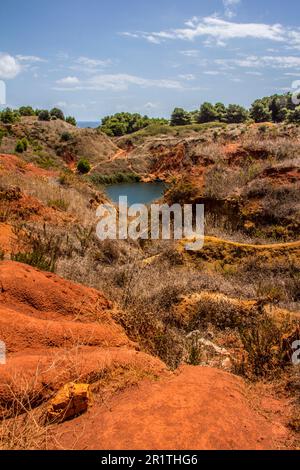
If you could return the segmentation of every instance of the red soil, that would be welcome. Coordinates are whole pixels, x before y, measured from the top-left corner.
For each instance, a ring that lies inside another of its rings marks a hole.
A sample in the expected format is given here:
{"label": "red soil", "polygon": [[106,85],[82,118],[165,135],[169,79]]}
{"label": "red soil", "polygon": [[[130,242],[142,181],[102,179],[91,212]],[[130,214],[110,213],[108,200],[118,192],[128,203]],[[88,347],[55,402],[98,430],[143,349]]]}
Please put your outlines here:
{"label": "red soil", "polygon": [[[242,379],[216,369],[186,366],[175,373],[170,373],[159,359],[138,351],[135,344],[130,341],[123,330],[115,321],[118,311],[99,291],[64,280],[53,274],[41,272],[22,264],[6,261],[0,263],[0,338],[7,345],[7,364],[0,366],[0,413],[7,415],[7,409],[15,400],[26,396],[33,407],[46,401],[65,384],[74,381],[93,384],[95,395],[95,403],[85,415],[51,428],[56,443],[65,448],[94,449],[270,449],[283,445],[290,436],[283,422],[283,415],[289,414],[288,403],[263,395],[264,407],[258,393],[254,395]],[[106,384],[103,390],[103,380],[109,380]]]}
{"label": "red soil", "polygon": [[164,370],[163,364],[158,360],[135,350],[135,344],[128,339],[124,331],[112,318],[117,313],[112,304],[98,291],[64,280],[53,274],[40,272],[27,265],[6,261],[0,263],[0,339],[5,342],[7,350],[7,364],[0,367],[0,406],[10,399],[12,392],[21,394],[25,386],[29,387],[30,395],[37,394],[42,401],[47,398],[50,391],[56,390],[69,381],[75,380],[92,381],[106,370],[121,367],[128,367],[149,373]]}
{"label": "red soil", "polygon": [[251,395],[242,379],[222,371],[204,367],[185,366],[175,375],[155,383],[146,381],[137,387],[126,391],[115,397],[106,406],[96,405],[89,410],[87,414],[60,426],[55,431],[55,435],[63,449],[71,447],[77,437],[78,441],[76,449],[114,449],[131,450],[138,449],[177,450],[200,449],[208,450],[271,449],[277,448],[278,442],[282,443],[288,436],[288,432],[278,419],[279,401],[268,402],[268,417],[264,416],[262,410],[255,409],[251,404]]}
{"label": "red soil", "polygon": [[25,161],[15,155],[5,154],[0,154],[0,169],[2,173],[11,172],[34,176],[42,176],[49,177],[57,175],[57,172],[52,170],[48,170],[37,167],[33,164],[24,162]]}

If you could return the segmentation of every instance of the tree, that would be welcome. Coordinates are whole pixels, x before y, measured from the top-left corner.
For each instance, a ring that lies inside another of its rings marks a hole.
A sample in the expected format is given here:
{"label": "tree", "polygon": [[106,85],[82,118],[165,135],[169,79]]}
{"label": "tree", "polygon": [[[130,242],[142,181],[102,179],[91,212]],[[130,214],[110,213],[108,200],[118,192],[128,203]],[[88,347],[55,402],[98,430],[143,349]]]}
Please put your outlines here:
{"label": "tree", "polygon": [[281,95],[283,96],[278,95],[274,95],[271,100],[270,106],[270,110],[272,113],[272,118],[273,122],[277,123],[282,122],[284,121],[286,117],[285,113],[282,113],[282,109],[287,107],[288,101],[288,96],[286,95]]}
{"label": "tree", "polygon": [[206,123],[215,121],[218,119],[218,115],[214,105],[208,102],[206,102],[201,105],[200,110],[198,117],[198,123]]}
{"label": "tree", "polygon": [[294,110],[290,110],[288,113],[287,118],[288,122],[295,123],[300,123],[300,106],[297,106]]}
{"label": "tree", "polygon": [[250,116],[256,123],[267,122],[271,121],[272,119],[272,115],[270,111],[268,105],[264,104],[262,100],[256,100],[252,105],[250,111]]}
{"label": "tree", "polygon": [[91,166],[89,162],[85,159],[80,159],[77,165],[77,168],[78,172],[82,174],[86,174],[90,172],[91,168]]}
{"label": "tree", "polygon": [[100,126],[101,131],[105,133],[110,136],[120,136],[138,131],[152,124],[161,123],[167,123],[167,121],[165,120],[150,118],[147,116],[143,116],[137,113],[132,114],[130,113],[117,113],[111,116],[107,116],[102,119],[101,128]]}
{"label": "tree", "polygon": [[50,121],[51,117],[49,111],[47,110],[41,110],[39,113],[38,117],[40,121]]}
{"label": "tree", "polygon": [[227,123],[242,123],[246,121],[248,119],[249,115],[247,110],[243,107],[239,105],[231,104],[230,104],[227,109],[226,118]]}
{"label": "tree", "polygon": [[10,108],[5,108],[0,114],[0,119],[3,123],[8,124],[12,124],[19,120],[19,113],[15,111]]}
{"label": "tree", "polygon": [[66,120],[66,122],[76,127],[77,125],[77,123],[75,117],[69,116],[67,116],[65,120]]}
{"label": "tree", "polygon": [[191,116],[189,113],[182,108],[175,108],[171,116],[171,123],[170,121],[171,126],[182,126],[191,124],[192,121]]}
{"label": "tree", "polygon": [[34,116],[35,114],[35,112],[31,106],[23,106],[19,108],[19,114],[22,116]]}
{"label": "tree", "polygon": [[217,116],[217,121],[224,122],[226,122],[226,115],[227,111],[225,106],[223,103],[219,102],[215,104],[215,109]]}
{"label": "tree", "polygon": [[53,117],[61,120],[65,120],[64,113],[58,108],[54,108],[52,109],[51,109],[50,113],[51,117]]}

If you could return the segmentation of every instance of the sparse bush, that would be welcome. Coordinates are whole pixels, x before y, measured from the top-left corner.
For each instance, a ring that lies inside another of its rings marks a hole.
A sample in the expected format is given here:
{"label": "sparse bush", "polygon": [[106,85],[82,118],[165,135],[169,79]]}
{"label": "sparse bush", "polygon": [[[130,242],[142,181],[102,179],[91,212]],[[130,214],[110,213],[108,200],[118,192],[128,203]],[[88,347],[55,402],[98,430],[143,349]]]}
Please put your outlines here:
{"label": "sparse bush", "polygon": [[6,124],[13,124],[19,120],[20,118],[20,116],[18,112],[11,109],[11,108],[7,108],[0,112],[0,121],[1,121]]}
{"label": "sparse bush", "polygon": [[18,111],[21,116],[35,116],[35,112],[31,106],[21,106]]}
{"label": "sparse bush", "polygon": [[196,197],[198,193],[197,187],[193,185],[190,181],[183,179],[173,182],[170,187],[166,192],[165,197],[169,204],[173,204],[177,203],[181,205],[191,203]]}
{"label": "sparse bush", "polygon": [[86,174],[90,172],[91,168],[91,166],[89,162],[85,159],[80,159],[77,165],[77,168],[78,172],[82,174]]}
{"label": "sparse bush", "polygon": [[76,119],[74,117],[70,116],[69,116],[67,117],[66,117],[65,121],[70,124],[76,127],[77,125]]}
{"label": "sparse bush", "polygon": [[65,142],[67,142],[71,140],[72,140],[73,137],[72,134],[66,131],[62,133],[61,136],[61,140]]}
{"label": "sparse bush", "polygon": [[65,244],[68,250],[68,237],[66,237],[62,234],[54,234],[48,230],[45,224],[41,230],[39,230],[35,227],[29,225],[15,226],[14,229],[15,233],[19,240],[20,244],[30,251],[24,251],[11,254],[11,260],[23,263],[28,264],[42,270],[53,272],[55,271],[57,261],[64,251],[63,250],[63,245]]}
{"label": "sparse bush", "polygon": [[24,146],[22,141],[20,140],[19,140],[16,145],[15,150],[18,153],[23,153],[24,151]]}
{"label": "sparse bush", "polygon": [[69,205],[64,199],[60,198],[58,199],[52,199],[48,201],[48,206],[65,212],[68,209]]}
{"label": "sparse bush", "polygon": [[134,173],[122,173],[118,172],[111,175],[104,175],[98,174],[98,173],[91,176],[91,181],[96,185],[106,185],[124,183],[139,182],[141,178],[140,177],[140,176]]}
{"label": "sparse bush", "polygon": [[50,114],[51,118],[55,117],[57,119],[63,120],[65,119],[64,114],[59,108],[53,108],[52,110],[51,108]]}
{"label": "sparse bush", "polygon": [[51,120],[51,116],[48,110],[41,110],[38,115],[38,119],[41,121],[49,121]]}
{"label": "sparse bush", "polygon": [[246,356],[240,366],[243,373],[247,376],[253,376],[257,378],[264,377],[270,377],[279,373],[284,366],[284,361],[283,339],[284,335],[288,330],[290,323],[288,320],[280,325],[272,318],[268,315],[264,314],[261,318],[258,319],[246,328],[240,329],[240,336],[246,352]]}

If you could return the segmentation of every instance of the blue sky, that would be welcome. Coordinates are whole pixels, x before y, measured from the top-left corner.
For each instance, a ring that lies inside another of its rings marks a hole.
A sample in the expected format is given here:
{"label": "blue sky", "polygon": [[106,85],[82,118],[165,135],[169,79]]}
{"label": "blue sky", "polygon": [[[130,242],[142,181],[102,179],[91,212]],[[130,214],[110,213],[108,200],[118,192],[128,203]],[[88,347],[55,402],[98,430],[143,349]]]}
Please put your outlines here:
{"label": "blue sky", "polygon": [[5,81],[7,89],[7,104],[15,107],[28,104],[41,108],[59,106],[67,113],[81,120],[99,120],[105,115],[125,110],[155,116],[168,116],[176,105],[190,110],[198,108],[203,101],[238,103],[248,106],[257,97],[288,91],[296,79],[300,80],[300,0],[208,0],[153,0],[148,2],[133,0],[53,0],[49,1],[33,0],[11,0],[1,5],[0,53],[0,79]]}

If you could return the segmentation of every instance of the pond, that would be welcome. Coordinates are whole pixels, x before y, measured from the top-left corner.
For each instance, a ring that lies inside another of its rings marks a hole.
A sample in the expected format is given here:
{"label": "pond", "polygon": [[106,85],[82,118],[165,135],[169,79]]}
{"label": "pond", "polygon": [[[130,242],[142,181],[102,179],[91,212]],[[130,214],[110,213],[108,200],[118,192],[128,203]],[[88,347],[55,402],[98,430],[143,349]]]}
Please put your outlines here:
{"label": "pond", "polygon": [[166,187],[165,183],[161,182],[152,182],[150,183],[123,183],[108,185],[105,187],[105,191],[108,196],[113,202],[118,203],[120,196],[127,196],[129,206],[137,203],[142,204],[149,204],[153,202],[162,197]]}

